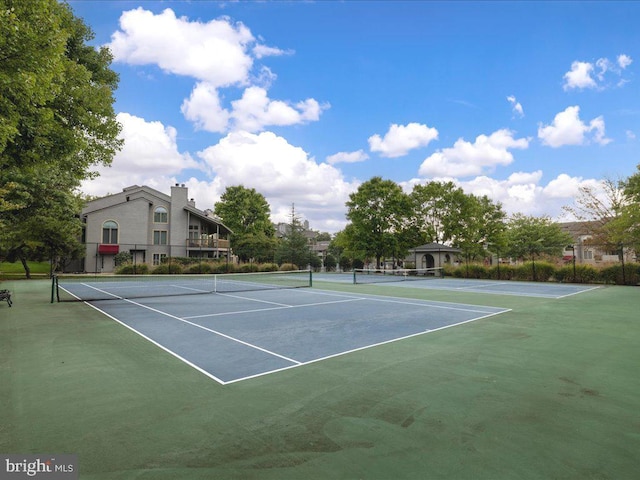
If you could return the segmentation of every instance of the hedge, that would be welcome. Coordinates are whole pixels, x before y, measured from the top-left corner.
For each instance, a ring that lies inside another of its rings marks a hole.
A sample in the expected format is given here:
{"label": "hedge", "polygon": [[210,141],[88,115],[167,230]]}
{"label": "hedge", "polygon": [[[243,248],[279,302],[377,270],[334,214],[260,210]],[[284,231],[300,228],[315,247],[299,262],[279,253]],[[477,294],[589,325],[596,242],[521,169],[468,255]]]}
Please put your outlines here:
{"label": "hedge", "polygon": [[640,285],[640,264],[634,263],[624,265],[624,272],[621,264],[610,265],[599,267],[585,264],[557,266],[551,263],[541,261],[535,263],[535,277],[534,273],[534,262],[529,262],[519,265],[498,265],[489,267],[479,264],[462,264],[458,266],[446,265],[444,269],[445,275],[456,278],[533,281],[544,282],[550,281],[572,283],[592,283]]}

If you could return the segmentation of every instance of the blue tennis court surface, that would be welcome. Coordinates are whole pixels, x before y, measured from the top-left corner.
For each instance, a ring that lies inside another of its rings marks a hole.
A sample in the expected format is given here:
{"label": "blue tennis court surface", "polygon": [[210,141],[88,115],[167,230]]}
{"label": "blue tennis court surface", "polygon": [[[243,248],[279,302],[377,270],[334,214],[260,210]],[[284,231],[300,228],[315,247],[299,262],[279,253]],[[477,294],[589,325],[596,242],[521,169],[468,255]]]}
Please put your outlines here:
{"label": "blue tennis court surface", "polygon": [[348,294],[312,289],[272,290],[231,294],[223,293],[178,297],[102,300],[90,302],[92,306],[223,385],[308,364],[336,356],[485,318],[508,311],[500,308],[369,295]]}
{"label": "blue tennis court surface", "polygon": [[[399,281],[397,277],[386,277],[387,281],[383,277],[377,280],[381,283],[367,283],[367,285],[374,285],[382,287],[419,288],[470,292],[475,293],[509,295],[557,299],[601,288],[597,286],[540,282],[508,281],[447,278],[409,279]],[[353,283],[353,277],[352,273],[336,274],[314,274],[314,281],[324,281],[342,283]]]}

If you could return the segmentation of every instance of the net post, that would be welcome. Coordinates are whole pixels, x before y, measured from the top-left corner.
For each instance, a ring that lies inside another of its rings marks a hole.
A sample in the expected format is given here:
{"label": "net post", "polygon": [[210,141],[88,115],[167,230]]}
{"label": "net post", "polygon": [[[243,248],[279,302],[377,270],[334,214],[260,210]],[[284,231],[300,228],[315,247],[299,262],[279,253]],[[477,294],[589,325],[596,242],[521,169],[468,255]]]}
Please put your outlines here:
{"label": "net post", "polygon": [[353,284],[355,285],[357,283],[356,276],[356,270],[354,267],[353,274]]}
{"label": "net post", "polygon": [[312,271],[313,270],[309,269],[309,287],[312,287],[313,286]]}
{"label": "net post", "polygon": [[54,273],[51,278],[52,278],[51,293],[51,298],[50,303],[54,303],[55,282],[55,279],[56,277]]}

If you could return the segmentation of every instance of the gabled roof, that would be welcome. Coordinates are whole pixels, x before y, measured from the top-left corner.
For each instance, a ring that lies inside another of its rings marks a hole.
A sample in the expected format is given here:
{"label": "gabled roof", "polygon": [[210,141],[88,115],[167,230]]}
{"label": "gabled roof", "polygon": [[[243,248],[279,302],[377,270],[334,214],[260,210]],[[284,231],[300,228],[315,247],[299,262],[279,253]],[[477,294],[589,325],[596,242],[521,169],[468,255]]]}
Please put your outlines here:
{"label": "gabled roof", "polygon": [[415,253],[421,253],[442,252],[457,253],[461,253],[462,250],[457,248],[437,243],[431,243],[416,247],[409,250],[410,252]]}
{"label": "gabled roof", "polygon": [[194,207],[189,206],[185,206],[184,210],[195,216],[203,222],[208,223],[214,225],[218,225],[224,228],[225,232],[222,233],[233,233],[230,228],[223,224],[221,220],[208,216],[205,212],[198,209]]}

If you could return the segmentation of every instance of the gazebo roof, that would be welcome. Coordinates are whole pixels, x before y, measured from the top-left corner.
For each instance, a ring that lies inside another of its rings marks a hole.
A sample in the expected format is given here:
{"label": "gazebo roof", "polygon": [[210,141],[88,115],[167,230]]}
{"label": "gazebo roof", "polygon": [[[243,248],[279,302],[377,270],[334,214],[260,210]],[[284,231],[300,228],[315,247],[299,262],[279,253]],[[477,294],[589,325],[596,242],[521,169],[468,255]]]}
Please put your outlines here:
{"label": "gazebo roof", "polygon": [[413,253],[435,253],[439,252],[454,253],[461,253],[461,249],[460,249],[437,243],[431,243],[423,245],[408,250]]}

